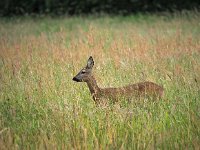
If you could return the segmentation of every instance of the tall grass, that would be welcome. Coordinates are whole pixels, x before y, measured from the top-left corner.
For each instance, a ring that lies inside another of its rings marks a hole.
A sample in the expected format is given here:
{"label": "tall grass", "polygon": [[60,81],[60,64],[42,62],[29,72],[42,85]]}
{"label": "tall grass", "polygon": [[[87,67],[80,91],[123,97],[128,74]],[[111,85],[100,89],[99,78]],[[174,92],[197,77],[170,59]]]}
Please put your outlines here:
{"label": "tall grass", "polygon": [[[97,18],[93,17],[83,18],[79,17],[67,18],[15,18],[11,20],[5,19],[0,19],[0,145],[1,149],[200,149],[200,23],[199,14],[192,13],[188,15],[160,16],[141,15],[125,17],[103,17]],[[117,87],[141,81],[153,81],[165,87],[165,95],[163,99],[157,102],[148,101],[141,104],[125,104],[120,107],[113,105],[106,108],[96,107],[85,84],[73,83],[72,78],[85,64],[90,55],[94,56],[95,64],[94,73],[100,87]]]}

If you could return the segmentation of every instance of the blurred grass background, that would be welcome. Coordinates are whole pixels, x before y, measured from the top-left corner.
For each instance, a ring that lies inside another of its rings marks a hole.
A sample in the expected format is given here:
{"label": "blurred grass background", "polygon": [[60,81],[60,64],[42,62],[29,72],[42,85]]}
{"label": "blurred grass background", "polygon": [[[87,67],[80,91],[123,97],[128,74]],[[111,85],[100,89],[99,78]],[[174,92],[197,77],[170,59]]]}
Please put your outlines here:
{"label": "blurred grass background", "polygon": [[[200,15],[196,12],[185,15],[176,14],[172,15],[135,15],[124,17],[111,17],[107,16],[101,17],[90,16],[86,17],[62,17],[56,18],[46,17],[34,18],[30,17],[2,18],[0,22],[0,141],[1,149],[200,149],[200,75]],[[152,81],[164,86],[165,90],[165,97],[157,103],[150,102],[139,105],[125,106],[121,108],[113,106],[106,108],[96,108],[86,84],[79,84],[72,81],[72,77],[85,65],[90,54],[94,57],[95,64],[94,73],[99,87],[117,87],[142,81]]]}

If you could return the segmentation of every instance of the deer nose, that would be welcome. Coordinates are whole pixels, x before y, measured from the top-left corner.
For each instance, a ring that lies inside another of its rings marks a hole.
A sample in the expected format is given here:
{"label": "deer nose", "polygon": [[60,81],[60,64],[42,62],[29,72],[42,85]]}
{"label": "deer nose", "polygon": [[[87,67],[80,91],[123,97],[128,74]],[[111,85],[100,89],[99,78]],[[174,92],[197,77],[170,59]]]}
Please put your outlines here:
{"label": "deer nose", "polygon": [[78,82],[79,80],[75,77],[74,76],[72,80]]}

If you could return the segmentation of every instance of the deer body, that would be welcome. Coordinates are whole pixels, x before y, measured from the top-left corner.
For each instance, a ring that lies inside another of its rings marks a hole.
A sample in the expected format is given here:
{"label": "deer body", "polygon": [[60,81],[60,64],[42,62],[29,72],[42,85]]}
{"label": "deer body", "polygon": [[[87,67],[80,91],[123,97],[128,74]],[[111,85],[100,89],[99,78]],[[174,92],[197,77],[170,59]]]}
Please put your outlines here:
{"label": "deer body", "polygon": [[95,79],[92,75],[91,71],[94,64],[93,58],[91,57],[88,59],[87,66],[80,71],[73,79],[74,81],[81,82],[86,82],[87,84],[94,101],[98,105],[107,101],[112,100],[112,102],[116,102],[122,98],[129,100],[134,97],[139,97],[137,98],[148,96],[146,97],[160,98],[164,95],[163,94],[164,89],[160,86],[152,82],[142,82],[118,88],[102,88],[98,87],[98,86]]}

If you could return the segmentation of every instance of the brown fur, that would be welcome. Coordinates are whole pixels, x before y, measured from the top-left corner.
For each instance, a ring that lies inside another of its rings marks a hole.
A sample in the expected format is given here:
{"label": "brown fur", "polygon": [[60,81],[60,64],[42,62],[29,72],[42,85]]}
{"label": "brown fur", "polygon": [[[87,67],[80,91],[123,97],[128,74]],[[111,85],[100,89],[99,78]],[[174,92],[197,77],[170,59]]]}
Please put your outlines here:
{"label": "brown fur", "polygon": [[164,91],[162,87],[152,82],[142,82],[118,88],[99,88],[94,77],[92,76],[90,76],[86,82],[90,90],[90,92],[96,104],[101,104],[101,100],[103,99],[112,100],[112,102],[117,102],[120,98],[124,98],[128,100],[135,97],[137,98],[144,97],[151,97],[155,99],[160,98],[163,96],[163,91]]}

